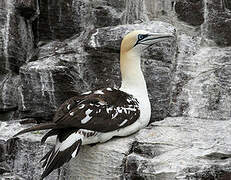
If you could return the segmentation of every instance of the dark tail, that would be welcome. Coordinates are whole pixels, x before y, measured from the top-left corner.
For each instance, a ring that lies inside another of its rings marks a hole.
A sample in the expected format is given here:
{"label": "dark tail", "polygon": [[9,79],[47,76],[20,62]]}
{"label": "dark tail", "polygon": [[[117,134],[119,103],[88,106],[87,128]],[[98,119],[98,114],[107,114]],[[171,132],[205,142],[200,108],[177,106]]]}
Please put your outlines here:
{"label": "dark tail", "polygon": [[55,147],[46,154],[42,159],[43,161],[44,159],[43,167],[45,167],[45,169],[41,177],[41,179],[42,179],[49,175],[53,170],[58,168],[62,166],[63,164],[67,162],[72,158],[76,157],[80,149],[80,147],[82,143],[81,135],[77,135],[76,131],[75,133],[69,134],[68,132],[68,136],[66,136],[67,134],[65,133],[66,138],[62,140],[61,142],[59,136],[63,133],[58,134],[58,142]]}
{"label": "dark tail", "polygon": [[45,123],[36,125],[31,127],[27,129],[25,129],[19,132],[12,137],[15,137],[19,135],[33,131],[42,130],[51,129],[55,128],[53,129],[57,129],[56,125],[57,126],[55,123],[49,122],[51,123]]}
{"label": "dark tail", "polygon": [[60,131],[60,129],[53,129],[49,131],[42,137],[41,142],[41,144],[44,144],[48,137],[58,135]]}

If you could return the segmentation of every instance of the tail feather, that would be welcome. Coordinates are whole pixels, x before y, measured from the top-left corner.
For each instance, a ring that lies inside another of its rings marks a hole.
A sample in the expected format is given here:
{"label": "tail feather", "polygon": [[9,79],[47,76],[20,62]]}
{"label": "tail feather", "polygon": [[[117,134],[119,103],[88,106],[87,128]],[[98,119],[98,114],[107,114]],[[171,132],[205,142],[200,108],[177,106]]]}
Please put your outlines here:
{"label": "tail feather", "polygon": [[41,160],[40,161],[40,162],[44,161],[42,167],[44,168],[47,163],[48,160],[50,155],[54,153],[52,152],[55,151],[55,146],[44,156],[43,156]]}
{"label": "tail feather", "polygon": [[52,123],[47,123],[39,124],[23,130],[14,135],[13,137],[15,137],[19,135],[33,131],[41,130],[52,129],[50,128],[55,129],[59,129],[55,126],[57,126],[56,124],[51,122]]}
{"label": "tail feather", "polygon": [[41,142],[41,144],[44,144],[47,138],[51,136],[58,135],[58,134],[60,130],[58,129],[53,129],[49,131],[42,137]]}
{"label": "tail feather", "polygon": [[30,128],[22,130],[13,136],[15,137],[19,135],[33,131],[51,129],[51,130],[46,133],[41,140],[41,143],[44,143],[48,137],[52,136],[57,135],[56,144],[40,161],[44,161],[42,167],[46,168],[41,176],[41,180],[42,179],[49,175],[53,170],[58,168],[62,166],[63,164],[67,162],[72,158],[76,157],[79,151],[84,136],[83,134],[78,132],[78,129],[73,128],[69,128],[69,129],[64,131],[61,126],[60,128],[56,123],[50,122],[51,123],[47,123],[36,125]]}
{"label": "tail feather", "polygon": [[45,158],[46,158],[44,163],[45,167],[45,169],[41,177],[41,179],[42,179],[49,175],[53,170],[58,168],[62,166],[64,163],[68,162],[71,158],[75,157],[78,153],[83,140],[79,139],[77,141],[73,142],[73,144],[69,147],[67,147],[64,149],[61,147],[65,144],[65,140],[63,143],[60,144],[62,145],[56,150],[55,146],[51,151],[51,154],[49,151],[48,153]]}

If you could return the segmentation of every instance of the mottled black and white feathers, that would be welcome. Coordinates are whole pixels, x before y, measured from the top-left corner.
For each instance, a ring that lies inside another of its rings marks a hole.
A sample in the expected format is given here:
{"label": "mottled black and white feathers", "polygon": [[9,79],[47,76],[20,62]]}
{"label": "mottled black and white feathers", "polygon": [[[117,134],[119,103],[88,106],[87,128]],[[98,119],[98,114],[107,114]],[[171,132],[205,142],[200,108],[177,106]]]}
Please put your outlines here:
{"label": "mottled black and white feathers", "polygon": [[53,170],[58,168],[77,155],[84,138],[94,137],[99,133],[111,132],[130,125],[134,123],[140,117],[139,105],[138,101],[131,95],[117,89],[105,88],[94,91],[90,91],[71,98],[66,101],[60,106],[55,115],[52,122],[39,125],[20,131],[16,136],[31,131],[38,130],[51,129],[42,137],[41,142],[44,143],[48,137],[57,135],[56,144],[51,151],[50,151],[42,158],[44,170],[42,177],[43,178],[50,174]]}
{"label": "mottled black and white feathers", "polygon": [[90,91],[79,96],[74,97],[68,100],[60,106],[56,114],[53,122],[61,126],[66,127],[73,127],[81,129],[85,129],[100,132],[106,132],[115,130],[119,128],[125,127],[135,122],[139,116],[139,108],[138,101],[132,96],[126,93],[116,89],[107,88],[94,91]]}
{"label": "mottled black and white feathers", "polygon": [[138,118],[140,113],[138,101],[133,96],[126,93],[117,89],[106,88],[98,90],[94,91],[91,91],[84,93],[79,96],[72,97],[63,103],[56,112],[52,122],[39,125],[23,130],[16,134],[15,136],[31,131],[49,129],[55,130],[49,133],[56,136],[55,129],[73,128],[80,129],[84,129],[101,132],[107,132],[115,130],[119,128],[125,127],[135,122]]}

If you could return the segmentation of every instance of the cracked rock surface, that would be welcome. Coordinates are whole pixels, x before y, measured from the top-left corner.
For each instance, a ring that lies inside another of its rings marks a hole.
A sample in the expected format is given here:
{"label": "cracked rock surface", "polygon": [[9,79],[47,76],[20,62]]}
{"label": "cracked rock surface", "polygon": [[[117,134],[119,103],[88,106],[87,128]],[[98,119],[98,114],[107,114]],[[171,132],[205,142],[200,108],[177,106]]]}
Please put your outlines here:
{"label": "cracked rock surface", "polygon": [[155,179],[159,180],[180,179],[229,179],[231,175],[230,161],[231,155],[231,143],[230,139],[231,133],[231,121],[214,121],[195,118],[177,117],[175,118],[167,118],[162,121],[152,123],[148,128],[141,130],[137,133],[128,137],[115,139],[109,142],[91,147],[89,146],[83,147],[79,156],[70,162],[70,173],[69,178],[74,180],[84,178],[95,179],[105,179],[109,178],[122,179]]}
{"label": "cracked rock surface", "polygon": [[141,179],[170,180],[174,179],[217,180],[231,180],[230,138],[231,104],[230,78],[231,74],[231,38],[230,34],[231,24],[231,0],[87,0],[0,0],[0,179],[6,180],[25,179],[39,179],[42,170],[39,160],[54,143],[54,138],[42,147],[39,143],[42,133],[38,132],[28,134],[17,139],[11,139],[14,134],[23,128],[27,127],[26,123],[39,123],[51,120],[55,111],[64,100],[85,91],[105,87],[120,87],[119,59],[120,43],[124,35],[128,32],[135,29],[142,29],[154,32],[169,32],[175,35],[174,39],[158,43],[142,54],[142,67],[147,83],[152,109],[151,125],[135,134],[124,138],[115,138],[109,142],[91,147],[87,146],[82,148],[78,157],[62,168],[52,173],[47,179],[127,179]]}

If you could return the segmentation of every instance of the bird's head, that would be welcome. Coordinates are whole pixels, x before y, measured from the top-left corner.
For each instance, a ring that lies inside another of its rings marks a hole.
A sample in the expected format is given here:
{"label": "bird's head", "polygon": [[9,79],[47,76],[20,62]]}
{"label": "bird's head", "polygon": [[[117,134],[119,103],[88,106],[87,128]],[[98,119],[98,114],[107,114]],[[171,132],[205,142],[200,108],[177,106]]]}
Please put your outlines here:
{"label": "bird's head", "polygon": [[[120,57],[120,66],[122,78],[122,82],[121,89],[131,92],[130,91],[129,89],[137,89],[135,88],[130,88],[133,87],[141,87],[142,92],[146,93],[146,84],[141,70],[140,63],[140,57],[143,51],[157,42],[174,37],[172,34],[168,33],[152,33],[145,31],[141,30],[137,30],[129,33],[124,37],[121,44]],[[139,91],[136,92],[140,92],[140,89]]]}
{"label": "bird's head", "polygon": [[157,42],[173,37],[174,37],[172,34],[168,33],[151,33],[147,31],[141,30],[137,30],[129,33],[123,38],[121,45],[121,53],[125,53],[131,51],[132,51],[136,52],[140,54],[141,53],[147,48],[151,46]]}

